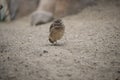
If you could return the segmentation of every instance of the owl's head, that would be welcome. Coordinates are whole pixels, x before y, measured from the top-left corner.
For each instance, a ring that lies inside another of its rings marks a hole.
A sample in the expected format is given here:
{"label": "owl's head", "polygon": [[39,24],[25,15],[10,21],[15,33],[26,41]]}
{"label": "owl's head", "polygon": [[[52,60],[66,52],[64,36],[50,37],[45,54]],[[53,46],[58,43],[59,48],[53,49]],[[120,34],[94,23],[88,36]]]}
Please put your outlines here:
{"label": "owl's head", "polygon": [[61,19],[57,19],[53,22],[57,23],[61,23],[63,21]]}
{"label": "owl's head", "polygon": [[63,24],[62,20],[61,19],[57,19],[54,21],[54,25],[59,26]]}

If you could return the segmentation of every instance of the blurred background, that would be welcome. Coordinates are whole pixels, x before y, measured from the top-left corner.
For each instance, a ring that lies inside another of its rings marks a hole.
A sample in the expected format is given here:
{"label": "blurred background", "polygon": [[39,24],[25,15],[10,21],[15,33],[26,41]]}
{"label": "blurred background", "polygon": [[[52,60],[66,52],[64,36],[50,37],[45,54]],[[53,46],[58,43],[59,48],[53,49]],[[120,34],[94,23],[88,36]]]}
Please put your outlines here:
{"label": "blurred background", "polygon": [[[120,0],[0,0],[0,80],[120,80]],[[49,43],[48,39],[49,31],[50,26],[55,18],[61,18],[65,27],[65,31],[64,35],[62,39],[58,41],[58,46],[53,46]]]}
{"label": "blurred background", "polygon": [[76,14],[82,11],[83,9],[89,7],[87,6],[91,6],[96,5],[100,3],[105,3],[103,4],[108,5],[108,3],[112,3],[116,5],[119,9],[120,1],[118,0],[0,0],[0,5],[4,7],[0,10],[0,21],[11,21],[31,14],[32,15],[31,20],[31,24],[35,24],[34,25],[41,23],[39,24],[44,23],[46,23],[50,21],[54,18],[58,18],[73,14]]}

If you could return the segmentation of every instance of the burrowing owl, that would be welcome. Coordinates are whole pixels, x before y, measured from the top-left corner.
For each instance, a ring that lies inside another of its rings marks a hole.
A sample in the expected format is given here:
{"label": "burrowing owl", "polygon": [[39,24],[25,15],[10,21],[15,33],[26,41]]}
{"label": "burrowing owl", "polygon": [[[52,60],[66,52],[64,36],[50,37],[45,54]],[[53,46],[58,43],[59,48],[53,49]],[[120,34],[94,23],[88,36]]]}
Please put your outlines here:
{"label": "burrowing owl", "polygon": [[52,43],[58,42],[56,41],[59,40],[63,37],[65,29],[65,27],[61,19],[56,19],[51,25],[49,29],[50,34],[49,35],[49,41]]}

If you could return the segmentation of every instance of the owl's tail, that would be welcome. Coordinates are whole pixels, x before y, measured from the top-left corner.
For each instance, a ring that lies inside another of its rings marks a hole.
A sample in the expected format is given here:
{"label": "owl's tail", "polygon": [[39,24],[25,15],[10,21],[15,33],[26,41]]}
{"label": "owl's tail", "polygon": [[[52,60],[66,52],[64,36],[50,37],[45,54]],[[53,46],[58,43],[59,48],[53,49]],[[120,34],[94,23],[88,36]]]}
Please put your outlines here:
{"label": "owl's tail", "polygon": [[52,41],[49,37],[49,42],[54,43],[54,41]]}

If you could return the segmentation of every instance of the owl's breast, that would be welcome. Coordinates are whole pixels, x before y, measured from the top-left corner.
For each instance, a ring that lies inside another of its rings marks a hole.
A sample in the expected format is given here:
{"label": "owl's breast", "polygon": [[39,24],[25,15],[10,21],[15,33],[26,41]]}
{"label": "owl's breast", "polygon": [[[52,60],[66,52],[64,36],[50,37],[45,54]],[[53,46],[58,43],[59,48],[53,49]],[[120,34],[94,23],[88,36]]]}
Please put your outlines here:
{"label": "owl's breast", "polygon": [[55,29],[51,31],[50,36],[50,37],[56,41],[57,40],[61,39],[64,34],[64,28],[60,28],[62,29]]}

